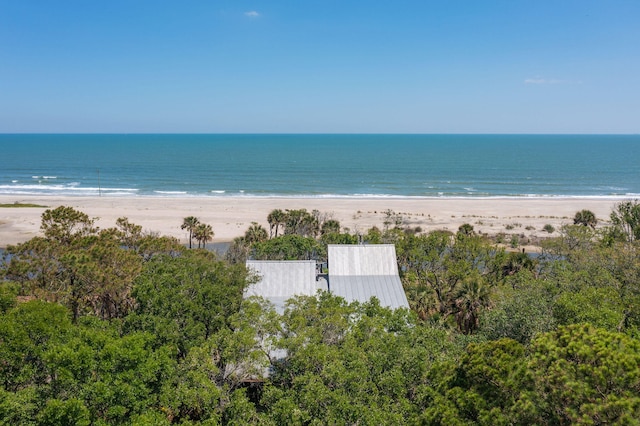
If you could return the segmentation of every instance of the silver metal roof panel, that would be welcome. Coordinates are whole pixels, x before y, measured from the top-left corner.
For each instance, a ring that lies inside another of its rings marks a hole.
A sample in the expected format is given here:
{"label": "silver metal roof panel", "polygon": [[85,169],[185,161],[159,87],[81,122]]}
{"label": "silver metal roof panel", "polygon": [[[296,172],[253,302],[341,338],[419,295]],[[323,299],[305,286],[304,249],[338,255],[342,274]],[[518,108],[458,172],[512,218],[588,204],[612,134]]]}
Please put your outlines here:
{"label": "silver metal roof panel", "polygon": [[318,289],[327,290],[327,284],[325,280],[316,280],[316,264],[315,260],[305,261],[264,261],[248,260],[246,263],[247,269],[256,273],[259,277],[259,281],[245,289],[244,297],[259,296],[272,302],[275,306],[277,312],[282,313],[284,309],[284,302],[295,295],[303,295],[312,296],[316,294]]}
{"label": "silver metal roof panel", "polygon": [[349,302],[355,301],[362,302],[368,302],[374,295],[379,301],[381,306],[388,307],[392,309],[409,307],[407,299],[399,277],[390,275],[344,276],[332,276],[330,278],[330,290],[332,294],[342,297]]}
{"label": "silver metal roof panel", "polygon": [[371,245],[328,245],[328,260],[330,276],[377,275],[398,275],[398,271],[395,248],[394,244],[373,244]]}

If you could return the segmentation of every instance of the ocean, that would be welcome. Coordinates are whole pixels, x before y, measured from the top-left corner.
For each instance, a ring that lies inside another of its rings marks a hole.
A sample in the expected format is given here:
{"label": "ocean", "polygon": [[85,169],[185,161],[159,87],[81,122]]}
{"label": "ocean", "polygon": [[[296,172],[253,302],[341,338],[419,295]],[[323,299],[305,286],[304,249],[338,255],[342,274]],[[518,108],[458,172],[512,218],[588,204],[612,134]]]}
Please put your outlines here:
{"label": "ocean", "polygon": [[251,197],[606,197],[618,198],[640,197],[640,135],[431,135],[251,134],[207,135],[191,134],[0,134],[0,195],[56,195],[140,197],[148,196]]}

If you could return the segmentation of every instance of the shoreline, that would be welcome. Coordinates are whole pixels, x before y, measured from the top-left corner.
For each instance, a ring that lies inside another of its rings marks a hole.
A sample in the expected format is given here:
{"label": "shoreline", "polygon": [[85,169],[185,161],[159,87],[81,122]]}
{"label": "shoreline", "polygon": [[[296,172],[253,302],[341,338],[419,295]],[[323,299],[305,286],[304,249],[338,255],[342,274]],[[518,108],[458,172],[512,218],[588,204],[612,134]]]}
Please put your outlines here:
{"label": "shoreline", "polygon": [[634,199],[640,199],[640,193],[597,195],[524,194],[512,195],[491,195],[470,193],[465,195],[405,195],[383,194],[294,194],[290,195],[280,194],[270,194],[266,195],[238,193],[231,194],[171,192],[149,193],[124,193],[120,194],[105,192],[100,195],[96,193],[87,194],[47,193],[0,193],[0,204],[5,200],[10,199],[16,202],[28,202],[33,199],[116,199],[120,200],[137,199],[162,199],[173,200],[177,199],[186,200],[200,199],[207,200],[215,199],[226,200],[232,199],[253,200],[289,199],[312,200],[455,200],[501,200],[505,199],[526,200],[571,200],[575,199],[620,201]]}
{"label": "shoreline", "polygon": [[79,210],[96,219],[96,225],[102,228],[113,227],[118,217],[127,217],[131,222],[142,226],[145,231],[176,237],[183,242],[187,241],[186,231],[179,229],[184,217],[195,216],[212,226],[215,233],[213,242],[228,242],[243,234],[253,221],[268,229],[267,216],[274,209],[298,209],[317,210],[329,218],[335,219],[351,232],[365,232],[373,226],[383,228],[389,210],[402,219],[402,226],[418,227],[424,231],[448,229],[454,233],[463,222],[473,225],[476,231],[492,235],[503,233],[507,235],[518,234],[532,239],[553,236],[541,229],[548,223],[556,228],[571,222],[576,211],[585,209],[593,211],[601,224],[607,223],[611,211],[617,203],[635,197],[556,196],[488,197],[350,197],[224,196],[70,196],[48,195],[0,195],[0,204],[28,203],[42,205],[47,207],[0,207],[0,248],[23,242],[39,234],[40,216],[45,209],[65,205]]}

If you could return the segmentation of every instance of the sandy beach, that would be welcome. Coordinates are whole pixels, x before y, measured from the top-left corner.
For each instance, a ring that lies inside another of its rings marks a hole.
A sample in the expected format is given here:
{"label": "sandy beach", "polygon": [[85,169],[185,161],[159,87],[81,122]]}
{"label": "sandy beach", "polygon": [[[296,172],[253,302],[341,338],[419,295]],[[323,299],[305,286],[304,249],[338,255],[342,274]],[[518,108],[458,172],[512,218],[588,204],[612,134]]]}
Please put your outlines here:
{"label": "sandy beach", "polygon": [[[113,227],[117,218],[126,217],[146,231],[173,236],[186,243],[187,233],[179,228],[184,217],[195,216],[212,226],[215,233],[214,242],[225,242],[243,234],[253,221],[259,223],[268,229],[267,216],[273,209],[299,209],[316,210],[338,221],[351,232],[364,232],[372,226],[383,227],[389,210],[402,217],[402,226],[419,227],[424,231],[443,229],[454,231],[463,223],[471,223],[476,231],[493,235],[500,233],[524,235],[533,238],[550,236],[542,228],[549,223],[557,229],[563,224],[571,223],[575,212],[584,209],[593,210],[601,224],[606,222],[613,207],[620,200],[592,198],[419,198],[387,198],[381,199],[341,198],[265,198],[221,197],[65,197],[43,196],[0,196],[0,204],[31,203],[53,208],[64,205],[84,212],[96,220],[96,224],[102,228]],[[0,247],[25,241],[39,234],[40,218],[45,208],[33,207],[25,208],[3,207],[0,211]]]}

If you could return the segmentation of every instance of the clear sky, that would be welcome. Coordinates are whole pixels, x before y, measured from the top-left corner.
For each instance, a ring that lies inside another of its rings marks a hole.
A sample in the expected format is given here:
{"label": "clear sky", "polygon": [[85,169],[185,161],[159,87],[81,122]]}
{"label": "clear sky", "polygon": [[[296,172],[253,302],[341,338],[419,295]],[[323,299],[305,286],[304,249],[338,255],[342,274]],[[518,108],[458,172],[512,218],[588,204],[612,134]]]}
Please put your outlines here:
{"label": "clear sky", "polygon": [[391,1],[313,0],[227,1],[205,0],[0,0],[0,132],[128,132],[264,133],[640,133],[640,0],[441,0]]}

